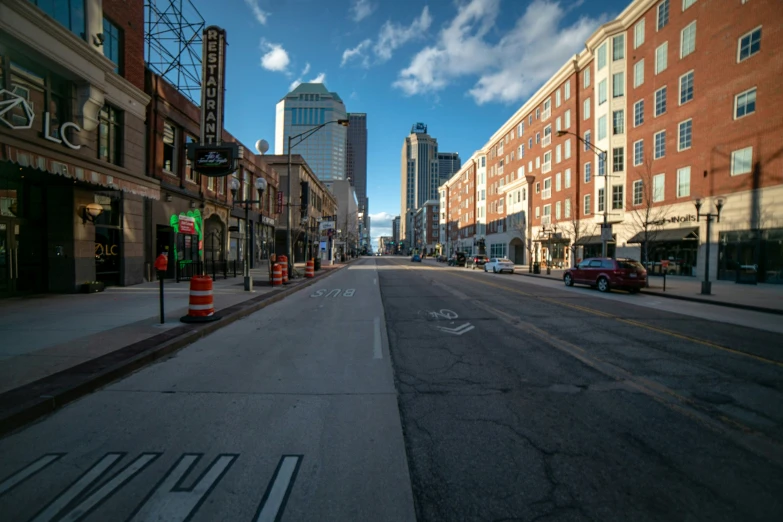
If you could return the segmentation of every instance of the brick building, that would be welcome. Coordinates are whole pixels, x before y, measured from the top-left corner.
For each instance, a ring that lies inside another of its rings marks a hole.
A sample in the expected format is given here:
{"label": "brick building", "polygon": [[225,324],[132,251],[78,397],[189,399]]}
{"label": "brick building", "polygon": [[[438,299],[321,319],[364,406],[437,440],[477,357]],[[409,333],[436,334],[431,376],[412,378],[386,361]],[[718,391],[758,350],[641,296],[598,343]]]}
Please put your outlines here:
{"label": "brick building", "polygon": [[427,201],[415,211],[413,219],[413,246],[414,250],[420,253],[431,255],[436,252],[438,243],[440,242],[439,211],[439,201],[436,199]]}
{"label": "brick building", "polygon": [[[486,156],[486,186],[475,187],[480,202],[486,189],[486,242],[489,255],[506,255],[518,262],[542,261],[567,266],[581,258],[602,255],[601,222],[612,224],[612,239],[607,241],[608,255],[648,257],[650,269],[703,277],[705,243],[712,242],[710,278],[734,279],[739,271],[754,273],[758,281],[783,282],[783,174],[783,127],[773,111],[783,100],[779,79],[783,74],[783,13],[777,0],[711,2],[703,0],[637,0],[591,36],[584,50],[563,65],[474,155],[481,163]],[[715,212],[718,199],[723,203],[720,223],[713,223],[709,239],[704,220],[697,222],[696,197],[702,201],[701,212]],[[452,234],[461,238],[482,221],[481,216],[465,222],[461,215]],[[461,171],[445,184],[449,205]],[[449,206],[445,220],[451,222],[453,211]]]}
{"label": "brick building", "polygon": [[440,217],[439,221],[442,251],[449,255],[455,252],[463,252],[472,253],[477,245],[476,228],[476,177],[477,171],[475,158],[471,157],[456,174],[439,188],[441,207]]}

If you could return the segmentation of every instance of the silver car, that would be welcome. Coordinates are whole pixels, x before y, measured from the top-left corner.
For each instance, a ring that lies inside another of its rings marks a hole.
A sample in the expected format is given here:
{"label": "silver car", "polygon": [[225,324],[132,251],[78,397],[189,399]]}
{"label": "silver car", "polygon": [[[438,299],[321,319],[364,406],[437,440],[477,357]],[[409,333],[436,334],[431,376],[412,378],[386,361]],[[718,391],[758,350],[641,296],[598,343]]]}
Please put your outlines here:
{"label": "silver car", "polygon": [[487,272],[492,271],[493,273],[497,273],[506,271],[512,274],[514,273],[514,263],[506,258],[491,258],[484,264],[484,271]]}

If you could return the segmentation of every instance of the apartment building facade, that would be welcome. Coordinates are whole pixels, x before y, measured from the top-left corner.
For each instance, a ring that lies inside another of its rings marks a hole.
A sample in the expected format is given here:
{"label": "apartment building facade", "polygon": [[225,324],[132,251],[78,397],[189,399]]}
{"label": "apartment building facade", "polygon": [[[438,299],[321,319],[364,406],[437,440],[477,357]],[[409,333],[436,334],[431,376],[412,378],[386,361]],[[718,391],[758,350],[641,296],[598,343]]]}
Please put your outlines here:
{"label": "apartment building facade", "polygon": [[414,250],[420,253],[430,255],[435,253],[440,240],[439,215],[439,199],[427,200],[421,207],[416,210],[413,218],[414,234],[413,244]]}
{"label": "apartment building facade", "polygon": [[[601,223],[612,225],[607,254],[648,260],[651,270],[703,277],[705,244],[711,242],[710,278],[735,279],[740,272],[752,272],[758,282],[783,283],[783,154],[783,129],[774,111],[783,99],[778,80],[783,74],[783,13],[777,0],[710,2],[698,0],[638,0],[591,36],[584,50],[563,65],[486,143],[476,155],[486,155],[486,239],[488,254],[511,256],[517,262],[542,261],[566,267],[583,258],[602,255]],[[720,200],[721,221],[712,225],[710,238],[693,202],[699,198],[702,212],[716,212]],[[448,236],[463,237],[479,219],[458,222]],[[445,195],[450,195],[461,173],[447,181]]]}

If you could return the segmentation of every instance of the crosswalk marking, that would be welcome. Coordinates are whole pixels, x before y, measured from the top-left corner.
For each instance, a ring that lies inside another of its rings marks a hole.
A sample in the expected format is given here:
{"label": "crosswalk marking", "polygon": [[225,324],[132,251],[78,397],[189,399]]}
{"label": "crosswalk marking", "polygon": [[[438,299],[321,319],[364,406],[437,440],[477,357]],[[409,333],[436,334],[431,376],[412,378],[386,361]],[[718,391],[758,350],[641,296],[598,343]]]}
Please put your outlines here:
{"label": "crosswalk marking", "polygon": [[237,458],[238,454],[227,454],[219,455],[191,488],[187,489],[180,487],[186,476],[201,458],[202,454],[185,454],[180,459],[139,506],[130,519],[131,522],[155,521],[162,520],[169,522],[185,521],[203,501]]}
{"label": "crosswalk marking", "polygon": [[9,491],[19,484],[23,482],[66,454],[62,453],[58,453],[56,454],[47,454],[10,476],[0,483],[0,496]]}
{"label": "crosswalk marking", "polygon": [[280,460],[273,476],[272,481],[268,487],[260,504],[257,517],[254,522],[275,522],[279,520],[279,516],[284,508],[291,490],[303,456],[301,455],[284,455]]}

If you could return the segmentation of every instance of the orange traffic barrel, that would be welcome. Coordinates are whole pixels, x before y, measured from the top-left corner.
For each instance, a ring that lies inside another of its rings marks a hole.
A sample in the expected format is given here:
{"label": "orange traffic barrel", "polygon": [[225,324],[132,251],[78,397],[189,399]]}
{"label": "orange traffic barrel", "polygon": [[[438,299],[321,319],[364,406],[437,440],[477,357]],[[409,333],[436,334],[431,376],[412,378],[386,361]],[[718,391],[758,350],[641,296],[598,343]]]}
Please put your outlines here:
{"label": "orange traffic barrel", "polygon": [[211,277],[207,276],[192,276],[190,283],[190,291],[188,315],[184,316],[180,320],[187,323],[215,321],[218,318],[214,315],[213,292],[213,282]]}
{"label": "orange traffic barrel", "polygon": [[314,261],[312,260],[307,260],[306,264],[305,277],[308,278],[313,278],[314,276]]}
{"label": "orange traffic barrel", "polygon": [[278,256],[278,260],[282,267],[282,279],[283,283],[287,283],[289,279],[288,268],[288,257],[283,255]]}
{"label": "orange traffic barrel", "polygon": [[277,286],[282,285],[283,281],[282,274],[282,268],[279,263],[275,263],[273,267],[272,285]]}

